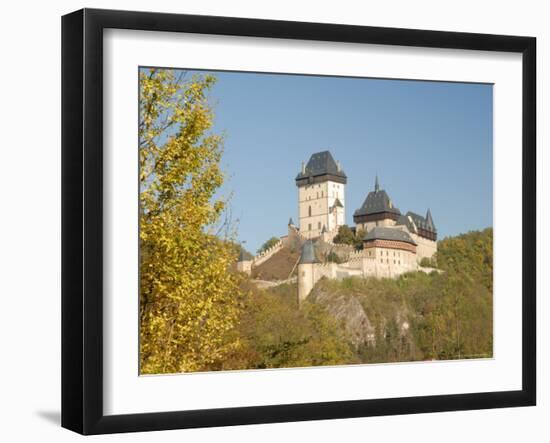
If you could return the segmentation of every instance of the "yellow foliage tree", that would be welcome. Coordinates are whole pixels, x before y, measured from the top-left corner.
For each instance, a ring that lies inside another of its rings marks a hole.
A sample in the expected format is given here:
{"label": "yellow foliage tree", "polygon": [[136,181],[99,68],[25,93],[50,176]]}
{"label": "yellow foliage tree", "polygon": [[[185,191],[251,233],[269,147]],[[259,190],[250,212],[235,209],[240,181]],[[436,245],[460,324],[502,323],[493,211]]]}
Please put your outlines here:
{"label": "yellow foliage tree", "polygon": [[214,234],[214,228],[219,227],[226,202],[213,196],[223,182],[223,174],[219,165],[222,153],[222,137],[210,133],[213,116],[206,94],[216,81],[211,75],[187,77],[185,72],[166,69],[145,69],[140,71],[139,159],[140,163],[140,371],[145,374],[206,370],[238,346],[238,339],[230,332],[235,326],[241,307],[238,276],[228,270],[236,258],[235,249],[227,239]]}

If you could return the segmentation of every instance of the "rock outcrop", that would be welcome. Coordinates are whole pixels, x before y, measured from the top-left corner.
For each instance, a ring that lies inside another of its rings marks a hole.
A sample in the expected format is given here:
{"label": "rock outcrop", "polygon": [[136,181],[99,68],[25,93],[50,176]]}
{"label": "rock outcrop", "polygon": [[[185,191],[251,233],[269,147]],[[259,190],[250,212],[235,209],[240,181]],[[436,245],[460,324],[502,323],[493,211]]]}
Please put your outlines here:
{"label": "rock outcrop", "polygon": [[357,298],[350,295],[330,293],[317,285],[308,298],[308,301],[319,304],[325,308],[329,314],[339,322],[343,327],[351,343],[356,347],[363,345],[373,345],[375,342],[375,329]]}

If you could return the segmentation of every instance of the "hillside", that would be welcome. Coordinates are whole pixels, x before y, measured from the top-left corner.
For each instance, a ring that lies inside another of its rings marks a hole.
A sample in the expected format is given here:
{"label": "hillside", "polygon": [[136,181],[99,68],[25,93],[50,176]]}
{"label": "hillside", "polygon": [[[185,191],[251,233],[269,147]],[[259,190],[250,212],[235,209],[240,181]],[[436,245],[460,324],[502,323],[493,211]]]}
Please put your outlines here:
{"label": "hillside", "polygon": [[277,280],[284,280],[288,279],[293,271],[293,269],[295,274],[295,267],[300,255],[299,250],[286,247],[284,247],[263,263],[253,268],[252,275],[253,279],[268,280],[274,281]]}
{"label": "hillside", "polygon": [[[281,367],[473,358],[487,358],[492,356],[492,228],[445,239],[439,242],[438,266],[446,272],[427,274],[420,272],[406,274],[397,279],[349,278],[340,281],[321,279],[303,305],[298,309],[296,284],[286,284],[268,289],[259,289],[248,281],[242,282],[249,295],[237,332],[241,345],[231,358],[223,362],[218,369],[273,368]],[[277,254],[265,263],[264,276],[288,277],[290,263],[295,259],[290,250]]]}
{"label": "hillside", "polygon": [[479,232],[472,232],[456,237],[444,239],[439,243],[438,266],[446,272],[439,274],[409,273],[396,280],[382,279],[365,279],[356,278],[339,281],[322,280],[316,286],[308,299],[312,303],[321,304],[329,312],[337,312],[354,305],[353,315],[336,316],[352,338],[366,333],[357,327],[357,317],[366,317],[363,323],[369,327],[373,337],[359,343],[355,340],[357,356],[362,362],[372,362],[492,357],[492,228]]}

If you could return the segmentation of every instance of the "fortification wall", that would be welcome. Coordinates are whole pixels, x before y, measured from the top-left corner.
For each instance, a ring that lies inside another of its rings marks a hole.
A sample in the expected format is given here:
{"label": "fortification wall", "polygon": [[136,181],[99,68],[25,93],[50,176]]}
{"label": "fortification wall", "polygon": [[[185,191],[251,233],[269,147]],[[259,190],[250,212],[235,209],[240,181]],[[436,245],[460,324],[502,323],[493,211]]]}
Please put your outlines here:
{"label": "fortification wall", "polygon": [[437,251],[437,242],[425,238],[413,233],[410,234],[417,245],[417,261],[420,262],[424,258],[432,258]]}
{"label": "fortification wall", "polygon": [[363,275],[366,277],[391,278],[395,278],[405,273],[418,270],[418,266],[414,253],[410,251],[399,251],[389,250],[382,248],[372,248],[369,255],[363,256],[362,265]]}
{"label": "fortification wall", "polygon": [[284,247],[284,245],[283,241],[279,240],[277,243],[270,248],[264,251],[260,254],[254,257],[252,261],[252,266],[258,266],[269,259],[270,258]]}
{"label": "fortification wall", "polygon": [[237,264],[237,271],[249,274],[250,276],[252,265],[252,260],[246,260],[242,261],[238,261]]}
{"label": "fortification wall", "polygon": [[314,271],[314,284],[323,277],[328,277],[326,278],[340,280],[344,278],[355,276],[361,276],[362,274],[361,269],[353,269],[348,267],[344,265],[340,265],[335,263],[329,263],[325,264],[315,264]]}
{"label": "fortification wall", "polygon": [[331,241],[326,241],[321,238],[315,245],[316,251],[321,259],[325,258],[332,252],[336,254],[341,260],[345,261],[349,260],[350,255],[355,252],[355,248],[353,246],[344,244],[336,244]]}

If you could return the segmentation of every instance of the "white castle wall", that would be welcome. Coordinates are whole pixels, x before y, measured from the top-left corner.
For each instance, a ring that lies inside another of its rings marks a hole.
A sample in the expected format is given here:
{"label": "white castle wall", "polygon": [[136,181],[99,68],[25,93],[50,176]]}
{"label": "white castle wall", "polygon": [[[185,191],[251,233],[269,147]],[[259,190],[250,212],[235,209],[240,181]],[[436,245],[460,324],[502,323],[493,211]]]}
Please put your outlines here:
{"label": "white castle wall", "polygon": [[405,273],[418,270],[418,266],[414,253],[409,251],[389,249],[385,248],[370,248],[371,254],[363,258],[362,267],[364,277],[395,278]]}
{"label": "white castle wall", "polygon": [[417,261],[420,262],[424,258],[432,258],[437,251],[437,242],[425,238],[413,233],[410,234],[417,245]]}
{"label": "white castle wall", "polygon": [[356,224],[357,229],[361,229],[367,232],[371,230],[375,227],[391,227],[395,226],[396,223],[397,222],[389,218],[386,218],[386,219],[361,223]]}
{"label": "white castle wall", "polygon": [[244,260],[242,261],[238,261],[237,264],[237,271],[242,272],[249,274],[251,274],[252,262],[252,260]]}
{"label": "white castle wall", "polygon": [[298,266],[298,293],[300,302],[304,300],[309,294],[317,282],[324,277],[332,279],[340,280],[344,278],[357,276],[358,277],[396,278],[404,273],[421,270],[428,273],[434,270],[430,268],[423,269],[419,267],[414,253],[410,251],[398,250],[386,248],[371,248],[368,250],[356,251],[351,253],[348,261],[340,264],[333,263],[319,264],[304,264]]}

